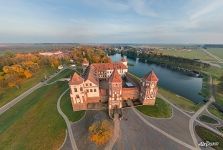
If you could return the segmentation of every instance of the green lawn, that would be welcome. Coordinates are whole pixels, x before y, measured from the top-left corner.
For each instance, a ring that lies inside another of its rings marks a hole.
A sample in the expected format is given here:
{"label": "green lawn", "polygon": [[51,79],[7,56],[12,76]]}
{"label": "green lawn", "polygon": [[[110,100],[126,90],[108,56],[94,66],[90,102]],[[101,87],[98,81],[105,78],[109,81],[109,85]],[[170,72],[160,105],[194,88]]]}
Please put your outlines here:
{"label": "green lawn", "polygon": [[64,70],[54,77],[47,82],[47,83],[51,83],[59,79],[64,78],[69,78],[74,72],[74,71],[70,69],[66,69]]}
{"label": "green lawn", "polygon": [[218,109],[213,106],[210,106],[208,109],[209,112],[219,118],[223,120],[223,113],[218,110]]}
{"label": "green lawn", "polygon": [[207,141],[212,142],[219,142],[219,145],[217,146],[212,147],[217,150],[222,150],[223,148],[223,138],[218,135],[217,135],[211,131],[201,126],[197,126],[199,125],[195,126],[195,130],[199,137],[205,142]]}
{"label": "green lawn", "polygon": [[47,86],[42,87],[31,94],[0,116],[0,150],[9,149],[20,149],[25,150],[25,149],[29,150],[40,149],[58,149],[64,141],[65,135],[66,126],[64,121],[57,111],[56,105],[59,96],[69,87],[65,82],[60,82],[55,84]]}
{"label": "green lawn", "polygon": [[66,115],[69,119],[70,121],[74,122],[79,120],[84,116],[85,112],[86,111],[78,111],[74,112],[72,109],[71,99],[70,98],[69,91],[62,97],[61,102],[61,108],[62,110]]}
{"label": "green lawn", "polygon": [[175,56],[178,57],[193,59],[198,59],[206,61],[210,61],[215,59],[211,57],[200,49],[194,50],[193,48],[191,51],[185,50],[178,50],[174,49],[170,49],[168,50],[164,50],[160,51],[162,50],[158,51],[163,53],[163,55]]}
{"label": "green lawn", "polygon": [[219,127],[217,127],[218,130],[223,133],[223,126]]}
{"label": "green lawn", "polygon": [[19,89],[15,88],[17,87],[12,88],[8,88],[0,89],[0,107],[4,105],[15,98],[16,97],[18,96],[41,81],[44,77],[46,73],[47,77],[48,75],[52,74],[55,70],[48,67],[40,69],[37,73],[35,73],[33,77],[22,82]]}
{"label": "green lawn", "polygon": [[163,100],[159,98],[158,99],[157,97],[156,102],[154,106],[150,106],[146,105],[136,107],[137,109],[138,110],[144,114],[150,116],[150,117],[163,118],[167,118],[171,117],[172,114],[172,110],[170,105]]}
{"label": "green lawn", "polygon": [[218,122],[218,121],[206,115],[202,115],[199,117],[199,121],[200,120],[203,122],[214,124],[217,124]]}
{"label": "green lawn", "polygon": [[169,91],[162,88],[159,88],[158,92],[163,96],[166,98],[174,104],[179,107],[187,111],[195,111],[199,109],[200,105],[193,103],[192,101],[181,96],[179,96],[174,93]]}

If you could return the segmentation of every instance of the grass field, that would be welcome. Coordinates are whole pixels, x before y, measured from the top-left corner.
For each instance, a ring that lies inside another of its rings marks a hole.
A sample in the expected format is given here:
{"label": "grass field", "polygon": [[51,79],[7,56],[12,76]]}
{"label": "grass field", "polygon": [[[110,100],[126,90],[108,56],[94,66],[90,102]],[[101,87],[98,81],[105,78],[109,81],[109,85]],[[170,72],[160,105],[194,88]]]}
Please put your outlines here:
{"label": "grass field", "polygon": [[0,116],[0,150],[9,149],[17,149],[28,150],[33,149],[31,150],[38,149],[58,149],[61,145],[65,137],[65,132],[66,126],[64,121],[57,111],[56,104],[59,97],[63,91],[68,88],[67,84],[63,82],[60,82],[47,86],[42,87],[31,94]]}
{"label": "grass field", "polygon": [[218,130],[223,133],[223,126],[219,127],[217,127]]}
{"label": "grass field", "polygon": [[195,125],[195,130],[199,137],[205,142],[207,141],[212,142],[219,142],[219,145],[217,146],[212,147],[217,150],[222,150],[223,148],[223,138],[217,135],[211,131],[203,127],[197,125],[196,127]]}
{"label": "grass field", "polygon": [[207,123],[216,124],[218,123],[218,121],[206,115],[202,115],[199,117],[199,121],[200,120]]}
{"label": "grass field", "polygon": [[192,101],[185,98],[181,96],[179,96],[174,93],[169,91],[162,88],[159,88],[158,92],[165,97],[174,104],[179,107],[183,109],[183,110],[190,111],[195,111],[199,109],[200,105],[193,103]]}
{"label": "grass field", "polygon": [[138,110],[144,114],[151,117],[162,118],[167,118],[171,117],[172,113],[172,110],[170,105],[163,100],[159,98],[158,99],[157,97],[155,106],[146,106],[148,105],[140,106],[136,107],[137,109]]}
{"label": "grass field", "polygon": [[214,55],[222,59],[223,59],[223,48],[207,48],[209,49],[205,49]]}
{"label": "grass field", "polygon": [[66,69],[64,70],[54,77],[47,82],[47,83],[51,83],[59,79],[64,78],[68,78],[72,75],[74,71],[70,69]]}
{"label": "grass field", "polygon": [[205,61],[211,61],[215,59],[211,57],[205,53],[200,49],[192,50],[179,50],[173,49],[169,50],[169,49],[167,50],[161,50],[158,52],[162,52],[164,56],[165,55],[168,55],[173,56],[186,58],[193,59],[199,59]]}
{"label": "grass field", "polygon": [[61,102],[61,109],[69,119],[70,121],[74,122],[79,120],[84,116],[85,112],[86,111],[78,111],[74,112],[72,108],[71,101],[69,93],[69,91],[62,97]]}
{"label": "grass field", "polygon": [[221,112],[216,108],[214,106],[210,106],[208,109],[209,112],[215,116],[223,120],[223,113]]}
{"label": "grass field", "polygon": [[26,91],[30,88],[34,86],[34,85],[38,83],[44,78],[45,74],[48,76],[48,75],[52,74],[55,70],[48,67],[41,69],[35,74],[34,75],[33,77],[22,82],[20,87],[18,90],[16,87],[12,88],[8,88],[0,89],[0,107],[4,105],[19,95]]}

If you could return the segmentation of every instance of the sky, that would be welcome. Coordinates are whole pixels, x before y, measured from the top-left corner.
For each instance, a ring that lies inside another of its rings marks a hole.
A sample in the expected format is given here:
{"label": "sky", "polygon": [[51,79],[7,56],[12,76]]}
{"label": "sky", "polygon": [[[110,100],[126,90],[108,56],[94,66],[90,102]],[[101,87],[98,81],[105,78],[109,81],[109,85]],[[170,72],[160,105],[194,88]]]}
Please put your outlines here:
{"label": "sky", "polygon": [[206,43],[215,44],[223,44],[223,0],[6,0],[0,0],[0,43],[74,43],[149,43],[180,44],[184,43],[189,44],[202,44]]}

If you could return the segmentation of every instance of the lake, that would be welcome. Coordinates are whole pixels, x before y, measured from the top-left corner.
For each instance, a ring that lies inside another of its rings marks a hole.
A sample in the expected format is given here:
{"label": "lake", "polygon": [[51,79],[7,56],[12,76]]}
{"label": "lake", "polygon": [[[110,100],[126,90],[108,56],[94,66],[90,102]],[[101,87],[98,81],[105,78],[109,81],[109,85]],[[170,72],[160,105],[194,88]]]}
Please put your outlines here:
{"label": "lake", "polygon": [[[130,64],[134,64],[134,66],[129,66],[129,72],[130,72],[137,75],[137,76],[142,77],[153,69],[159,79],[159,86],[160,86],[173,92],[177,94],[178,95],[185,97],[191,100],[196,103],[198,103],[203,102],[204,98],[200,95],[199,94],[202,88],[202,78],[199,78],[188,76],[180,72],[169,69],[155,64],[149,64],[140,62],[137,60],[135,60],[128,58],[127,59]],[[116,54],[109,57],[114,61],[118,61],[122,58],[120,54]]]}

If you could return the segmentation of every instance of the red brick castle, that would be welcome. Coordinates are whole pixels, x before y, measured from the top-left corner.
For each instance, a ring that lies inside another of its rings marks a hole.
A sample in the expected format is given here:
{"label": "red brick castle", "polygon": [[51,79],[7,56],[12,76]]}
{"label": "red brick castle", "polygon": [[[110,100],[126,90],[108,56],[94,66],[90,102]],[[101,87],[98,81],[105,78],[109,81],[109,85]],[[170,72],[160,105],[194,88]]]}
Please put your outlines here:
{"label": "red brick castle", "polygon": [[74,73],[69,83],[70,87],[70,94],[72,105],[74,111],[92,109],[99,108],[95,106],[100,106],[100,104],[107,104],[106,106],[111,110],[118,108],[127,107],[127,101],[131,101],[135,104],[148,105],[154,105],[155,103],[157,93],[158,89],[157,87],[158,79],[154,72],[152,71],[143,78],[138,80],[129,73],[128,72],[127,60],[123,58],[120,62],[108,63],[97,63],[86,66],[86,59],[84,62],[85,67],[87,67],[83,75],[81,77],[78,73]]}

